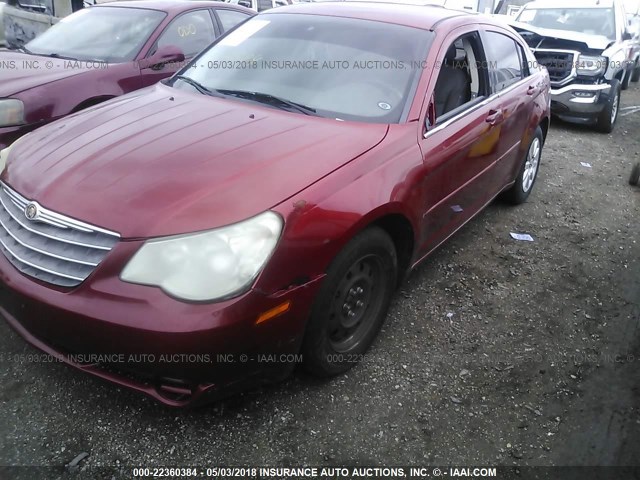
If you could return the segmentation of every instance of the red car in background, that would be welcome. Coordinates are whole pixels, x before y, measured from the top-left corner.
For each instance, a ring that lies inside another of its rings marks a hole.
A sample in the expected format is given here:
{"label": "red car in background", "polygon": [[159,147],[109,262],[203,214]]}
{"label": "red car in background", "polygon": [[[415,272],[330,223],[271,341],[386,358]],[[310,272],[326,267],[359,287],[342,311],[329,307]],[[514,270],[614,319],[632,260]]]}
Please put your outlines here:
{"label": "red car in background", "polygon": [[143,1],[94,6],[81,10],[61,21],[17,51],[0,50],[0,148],[4,148],[20,136],[46,123],[87,107],[152,84],[171,75],[184,65],[184,59],[193,57],[223,33],[256,13],[248,9],[212,1],[185,2],[179,1]]}
{"label": "red car in background", "polygon": [[188,405],[261,381],[283,378],[301,358],[307,370],[322,376],[337,375],[353,366],[376,338],[397,283],[416,265],[500,194],[511,203],[523,203],[532,192],[549,123],[549,75],[537,67],[529,48],[514,31],[481,16],[434,7],[344,2],[286,6],[255,16],[220,39],[169,80],[75,114],[32,132],[0,153],[6,166],[0,177],[0,313],[30,343],[81,370],[144,393],[170,406]]}

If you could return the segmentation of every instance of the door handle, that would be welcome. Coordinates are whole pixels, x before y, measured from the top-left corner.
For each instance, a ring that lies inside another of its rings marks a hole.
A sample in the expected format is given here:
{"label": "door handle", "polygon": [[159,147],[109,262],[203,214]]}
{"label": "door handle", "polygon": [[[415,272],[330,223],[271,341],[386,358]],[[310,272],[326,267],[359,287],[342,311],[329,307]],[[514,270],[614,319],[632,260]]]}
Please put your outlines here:
{"label": "door handle", "polygon": [[536,94],[539,90],[538,86],[532,85],[528,87],[527,91],[527,95],[532,95]]}
{"label": "door handle", "polygon": [[504,117],[502,109],[493,109],[491,110],[490,110],[488,115],[485,120],[488,123],[492,125],[496,125],[500,123],[504,120]]}

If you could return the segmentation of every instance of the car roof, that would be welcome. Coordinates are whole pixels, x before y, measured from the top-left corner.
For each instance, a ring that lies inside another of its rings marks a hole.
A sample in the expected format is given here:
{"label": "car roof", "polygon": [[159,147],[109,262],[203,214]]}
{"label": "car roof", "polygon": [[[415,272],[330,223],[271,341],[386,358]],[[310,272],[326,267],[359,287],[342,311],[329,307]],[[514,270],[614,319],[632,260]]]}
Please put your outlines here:
{"label": "car roof", "polygon": [[613,8],[613,0],[535,0],[525,5],[526,9],[535,9],[540,8],[540,9],[563,8]]}
{"label": "car roof", "polygon": [[256,13],[251,10],[231,4],[213,0],[126,0],[124,1],[111,1],[106,3],[102,3],[91,7],[92,8],[119,7],[131,8],[148,9],[156,10],[166,12],[178,12],[199,7],[202,8],[219,8],[232,9],[250,13]]}
{"label": "car roof", "polygon": [[395,1],[359,1],[328,1],[308,3],[299,3],[280,7],[276,9],[264,11],[261,15],[271,15],[289,13],[324,15],[378,21],[403,25],[418,28],[432,30],[436,25],[451,18],[464,17],[472,23],[478,23],[478,15],[460,10],[454,10],[431,4],[406,4]]}

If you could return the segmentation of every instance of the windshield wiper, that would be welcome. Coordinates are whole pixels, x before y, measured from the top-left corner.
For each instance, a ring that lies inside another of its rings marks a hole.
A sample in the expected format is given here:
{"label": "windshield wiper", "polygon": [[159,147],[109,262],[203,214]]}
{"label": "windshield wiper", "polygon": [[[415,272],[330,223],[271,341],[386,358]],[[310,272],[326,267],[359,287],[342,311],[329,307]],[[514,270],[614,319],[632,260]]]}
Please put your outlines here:
{"label": "windshield wiper", "polygon": [[195,80],[189,77],[182,75],[178,75],[173,78],[181,80],[195,88],[198,91],[203,94],[213,96],[219,96],[217,97],[223,96],[216,92],[209,89]]}
{"label": "windshield wiper", "polygon": [[320,116],[314,108],[278,97],[270,94],[264,93],[238,90],[218,89],[215,91],[221,94],[255,101],[284,109],[292,109],[307,115]]}
{"label": "windshield wiper", "polygon": [[23,46],[17,48],[17,51],[20,51],[27,54],[33,54],[33,52],[32,52],[25,47]]}
{"label": "windshield wiper", "polygon": [[73,57],[61,55],[57,53],[50,53],[48,54],[40,54],[42,55],[50,57],[55,58],[66,60],[77,61],[78,59]]}

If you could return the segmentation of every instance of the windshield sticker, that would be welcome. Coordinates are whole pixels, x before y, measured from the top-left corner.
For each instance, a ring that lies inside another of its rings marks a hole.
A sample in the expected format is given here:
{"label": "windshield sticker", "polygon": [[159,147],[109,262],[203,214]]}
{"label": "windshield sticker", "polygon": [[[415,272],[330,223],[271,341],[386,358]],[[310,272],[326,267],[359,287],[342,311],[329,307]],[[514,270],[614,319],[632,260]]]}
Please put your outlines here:
{"label": "windshield sticker", "polygon": [[239,45],[270,23],[270,20],[253,20],[246,23],[232,32],[231,34],[227,35],[224,39],[220,41],[219,45],[232,46],[234,47]]}
{"label": "windshield sticker", "polygon": [[180,37],[185,37],[191,35],[195,35],[197,32],[196,26],[193,24],[187,24],[189,25],[178,26],[177,32]]}
{"label": "windshield sticker", "polygon": [[378,105],[382,110],[391,110],[391,105],[385,102],[379,102]]}

